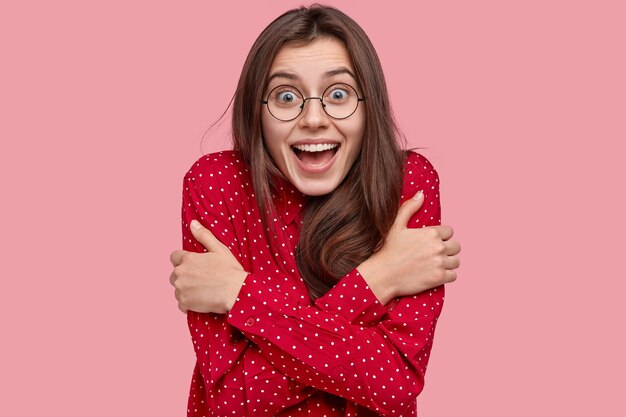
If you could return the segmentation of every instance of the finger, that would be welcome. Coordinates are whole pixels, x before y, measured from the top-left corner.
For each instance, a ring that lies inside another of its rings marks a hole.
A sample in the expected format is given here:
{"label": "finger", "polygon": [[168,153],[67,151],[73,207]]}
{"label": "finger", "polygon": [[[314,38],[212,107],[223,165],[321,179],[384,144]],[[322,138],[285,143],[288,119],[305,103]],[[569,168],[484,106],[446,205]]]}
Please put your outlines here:
{"label": "finger", "polygon": [[195,239],[208,251],[215,251],[221,249],[223,246],[221,242],[206,228],[197,220],[192,220],[190,226],[191,232]]}
{"label": "finger", "polygon": [[447,256],[443,263],[444,267],[446,270],[450,270],[459,268],[460,264],[460,258],[455,256]]}
{"label": "finger", "polygon": [[172,286],[175,286],[175,282],[177,278],[175,271],[173,271],[170,276],[169,281]]}
{"label": "finger", "polygon": [[182,298],[181,292],[177,289],[175,291],[175,297],[178,302],[178,307],[181,312],[186,313],[187,311],[186,305],[183,303]]}
{"label": "finger", "polygon": [[424,200],[424,196],[421,190],[415,194],[415,196],[409,199],[402,204],[399,209],[395,220],[393,226],[401,228],[406,228],[411,217],[419,210],[422,205]]}
{"label": "finger", "polygon": [[453,270],[446,270],[445,273],[445,283],[448,283],[456,281],[457,277],[457,273]]}
{"label": "finger", "polygon": [[454,231],[451,226],[447,225],[442,225],[438,226],[432,226],[438,230],[439,236],[443,241],[447,241],[448,240],[453,236],[454,232]]}
{"label": "finger", "polygon": [[170,261],[174,267],[175,267],[181,264],[183,259],[183,255],[188,252],[187,251],[181,250],[174,250],[170,255]]}
{"label": "finger", "polygon": [[461,246],[459,242],[455,240],[449,240],[445,242],[446,248],[445,254],[446,252],[446,254],[451,256],[456,255],[461,252]]}

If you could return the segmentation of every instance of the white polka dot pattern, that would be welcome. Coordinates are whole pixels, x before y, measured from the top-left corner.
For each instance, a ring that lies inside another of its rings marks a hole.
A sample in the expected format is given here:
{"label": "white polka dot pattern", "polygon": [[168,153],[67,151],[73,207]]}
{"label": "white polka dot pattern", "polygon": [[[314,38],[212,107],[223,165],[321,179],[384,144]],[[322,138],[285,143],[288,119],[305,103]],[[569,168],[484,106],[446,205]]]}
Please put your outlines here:
{"label": "white polka dot pattern", "polygon": [[[422,389],[436,324],[445,298],[443,286],[412,296],[395,299],[386,306],[380,304],[356,269],[341,279],[327,294],[312,303],[297,269],[294,257],[306,198],[288,183],[279,180],[274,201],[278,212],[272,218],[277,232],[270,244],[265,236],[248,169],[237,151],[226,151],[203,156],[191,168],[184,179],[182,217],[184,250],[200,252],[205,251],[189,232],[189,223],[196,218],[229,248],[249,273],[229,315],[188,313],[188,323],[197,357],[188,402],[188,416],[379,416],[416,416],[416,396]],[[410,220],[409,227],[421,227],[440,224],[439,183],[436,171],[422,155],[411,152],[406,159],[402,201],[412,197],[419,189],[424,192],[425,200],[421,210]]]}

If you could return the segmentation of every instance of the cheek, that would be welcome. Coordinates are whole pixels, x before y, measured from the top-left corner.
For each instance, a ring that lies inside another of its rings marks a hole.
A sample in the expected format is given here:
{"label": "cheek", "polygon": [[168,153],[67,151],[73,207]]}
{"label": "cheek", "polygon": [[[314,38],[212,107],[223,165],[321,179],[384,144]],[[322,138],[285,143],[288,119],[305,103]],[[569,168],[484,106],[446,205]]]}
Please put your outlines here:
{"label": "cheek", "polygon": [[289,130],[270,115],[265,112],[262,116],[262,125],[263,139],[268,152],[270,156],[281,172],[285,173],[285,154],[284,145],[289,134]]}
{"label": "cheek", "polygon": [[262,120],[261,122],[263,135],[266,145],[271,148],[275,148],[285,141],[288,134],[288,129],[284,126],[274,118],[265,111],[262,115]]}
{"label": "cheek", "polygon": [[351,123],[346,132],[353,144],[355,149],[360,149],[362,145],[364,133],[365,133],[365,117],[364,112],[358,112],[355,118],[351,120]]}
{"label": "cheek", "polygon": [[271,120],[269,120],[267,115],[264,114],[262,117],[262,126],[263,140],[271,155],[275,160],[276,156],[275,153],[276,153],[278,134],[276,131],[276,129]]}

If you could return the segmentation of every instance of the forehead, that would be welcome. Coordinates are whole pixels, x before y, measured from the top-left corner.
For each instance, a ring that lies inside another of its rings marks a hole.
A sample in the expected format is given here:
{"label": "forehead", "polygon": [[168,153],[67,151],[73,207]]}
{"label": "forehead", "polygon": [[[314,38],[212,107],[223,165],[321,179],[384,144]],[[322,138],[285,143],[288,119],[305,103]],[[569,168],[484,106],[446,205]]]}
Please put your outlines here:
{"label": "forehead", "polygon": [[[279,74],[286,75],[292,74],[295,79],[314,82],[332,74],[346,72],[335,70],[347,69],[350,73],[354,74],[354,69],[347,49],[343,42],[334,38],[319,38],[307,44],[287,44],[281,48],[275,57],[270,68],[269,73],[270,78]],[[285,76],[280,76],[281,81],[284,81]]]}

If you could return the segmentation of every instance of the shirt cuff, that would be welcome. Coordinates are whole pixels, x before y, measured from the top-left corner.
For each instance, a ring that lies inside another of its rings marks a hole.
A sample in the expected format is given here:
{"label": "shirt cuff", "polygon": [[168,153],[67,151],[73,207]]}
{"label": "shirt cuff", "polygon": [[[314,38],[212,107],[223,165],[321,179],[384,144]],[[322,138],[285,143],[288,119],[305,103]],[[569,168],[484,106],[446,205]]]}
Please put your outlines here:
{"label": "shirt cuff", "polygon": [[245,279],[241,288],[239,294],[228,315],[227,321],[231,325],[248,334],[252,334],[263,335],[264,332],[272,330],[276,318],[283,315],[283,311],[287,307],[287,295],[282,292],[275,289],[265,280],[253,273],[249,273]]}
{"label": "shirt cuff", "polygon": [[374,325],[378,323],[386,312],[386,309],[380,302],[356,268],[339,280],[336,285],[323,296],[317,299],[315,303],[318,308],[329,311],[333,311],[337,314],[342,316],[351,323],[365,326]]}

